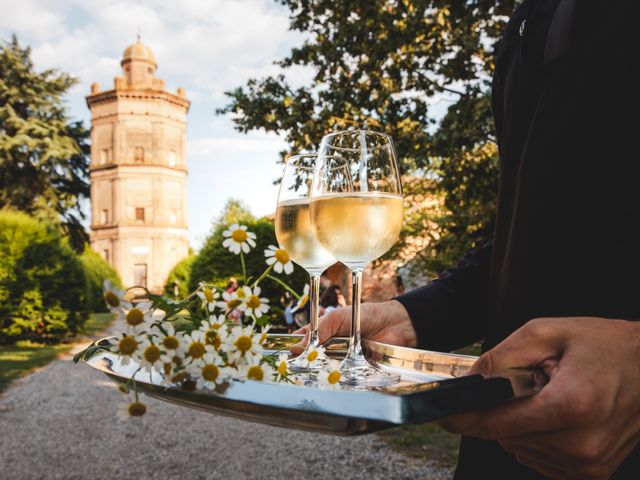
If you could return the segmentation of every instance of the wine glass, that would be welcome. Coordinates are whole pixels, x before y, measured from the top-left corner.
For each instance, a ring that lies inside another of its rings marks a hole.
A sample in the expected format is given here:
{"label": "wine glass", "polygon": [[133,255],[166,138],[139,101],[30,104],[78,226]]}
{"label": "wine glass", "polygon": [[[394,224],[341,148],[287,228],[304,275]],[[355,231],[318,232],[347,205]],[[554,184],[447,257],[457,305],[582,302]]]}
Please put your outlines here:
{"label": "wine glass", "polygon": [[[306,358],[310,348],[315,348],[319,346],[318,330],[318,313],[320,277],[324,270],[336,262],[334,258],[316,239],[311,227],[309,210],[310,202],[310,193],[317,154],[302,154],[287,158],[280,186],[276,211],[275,226],[277,240],[280,244],[286,250],[293,261],[307,271],[310,277],[310,288],[309,292],[310,312],[307,347],[303,353],[288,363],[292,371],[304,371],[309,370]],[[329,364],[326,356],[321,355],[314,361],[312,370],[323,368]]]}
{"label": "wine glass", "polygon": [[[353,386],[383,386],[398,382],[399,376],[387,373],[367,362],[362,351],[360,327],[360,308],[363,271],[367,264],[386,253],[399,237],[403,219],[403,197],[395,150],[391,137],[386,134],[362,130],[333,132],[322,139],[313,180],[310,209],[312,227],[319,242],[334,257],[350,268],[352,275],[352,308],[351,331],[348,352],[341,365],[342,383]],[[333,168],[337,161],[347,165],[350,175],[343,175],[342,170]]]}

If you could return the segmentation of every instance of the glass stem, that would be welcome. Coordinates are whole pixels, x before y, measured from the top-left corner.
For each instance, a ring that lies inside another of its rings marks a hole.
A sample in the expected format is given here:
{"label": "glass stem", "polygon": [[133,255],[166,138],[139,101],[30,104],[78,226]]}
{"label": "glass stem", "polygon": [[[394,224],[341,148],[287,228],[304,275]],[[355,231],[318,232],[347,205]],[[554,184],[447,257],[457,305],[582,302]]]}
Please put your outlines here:
{"label": "glass stem", "polygon": [[314,272],[310,272],[310,285],[309,298],[310,306],[309,335],[308,346],[318,347],[320,343],[318,331],[319,309],[319,291],[321,274]]}
{"label": "glass stem", "polygon": [[362,357],[363,355],[361,343],[361,326],[360,321],[361,295],[363,272],[363,268],[352,268],[352,312],[349,347],[347,354],[347,358],[355,358]]}

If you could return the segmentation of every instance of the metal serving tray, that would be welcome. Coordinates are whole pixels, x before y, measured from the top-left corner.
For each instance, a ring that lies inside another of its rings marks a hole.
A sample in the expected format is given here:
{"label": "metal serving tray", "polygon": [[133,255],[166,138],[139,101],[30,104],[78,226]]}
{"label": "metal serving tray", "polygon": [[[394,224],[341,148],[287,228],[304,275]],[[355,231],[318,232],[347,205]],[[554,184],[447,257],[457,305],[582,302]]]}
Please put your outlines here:
{"label": "metal serving tray", "polygon": [[[478,357],[433,352],[395,346],[371,341],[364,341],[367,356],[382,369],[400,374],[402,381],[392,386],[366,390],[343,387],[333,390],[311,386],[251,381],[232,381],[218,387],[215,391],[195,389],[192,383],[179,386],[162,386],[160,375],[140,372],[135,377],[138,390],[152,397],[191,408],[276,426],[343,435],[355,435],[368,433],[401,425],[428,422],[456,413],[493,406],[509,400],[533,394],[536,390],[533,371],[516,370],[507,372],[499,377],[485,378],[478,375],[464,376]],[[118,382],[127,382],[138,366],[133,363],[122,367],[116,355],[101,351],[85,362]],[[302,335],[285,335],[271,334],[266,347],[274,351],[285,349],[302,339]],[[326,343],[327,353],[338,359],[346,355],[347,339],[335,338]]]}

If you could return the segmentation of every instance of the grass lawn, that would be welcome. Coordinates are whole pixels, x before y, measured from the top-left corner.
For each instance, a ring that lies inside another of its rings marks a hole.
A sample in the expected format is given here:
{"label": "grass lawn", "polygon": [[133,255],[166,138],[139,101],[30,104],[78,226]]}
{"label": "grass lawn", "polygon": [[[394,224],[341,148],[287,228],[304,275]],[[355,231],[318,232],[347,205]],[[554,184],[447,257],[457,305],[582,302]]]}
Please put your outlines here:
{"label": "grass lawn", "polygon": [[[0,346],[0,392],[6,389],[11,381],[24,375],[36,368],[42,367],[62,354],[68,352],[73,346],[71,340],[56,345],[40,344],[27,341],[18,342],[14,345]],[[112,319],[112,315],[108,313],[91,314],[79,336],[93,336],[106,329]]]}
{"label": "grass lawn", "polygon": [[[432,424],[423,424],[419,425],[411,425],[384,431],[377,435],[393,449],[402,453],[411,458],[433,460],[438,466],[449,467],[455,467],[457,460],[460,437],[449,433]],[[459,354],[480,356],[481,346],[477,343],[456,351]]]}

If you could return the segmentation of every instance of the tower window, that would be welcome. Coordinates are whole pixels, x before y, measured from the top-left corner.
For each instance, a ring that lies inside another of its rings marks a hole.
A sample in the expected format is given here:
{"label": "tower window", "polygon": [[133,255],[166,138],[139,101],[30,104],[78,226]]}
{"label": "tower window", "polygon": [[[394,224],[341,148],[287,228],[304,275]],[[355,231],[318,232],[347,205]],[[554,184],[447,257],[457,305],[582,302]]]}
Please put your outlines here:
{"label": "tower window", "polygon": [[135,149],[134,154],[134,158],[136,163],[143,163],[144,161],[144,148],[140,146],[136,146]]}
{"label": "tower window", "polygon": [[110,262],[109,254],[109,250],[108,249],[104,249],[102,252],[103,259],[107,262]]}
{"label": "tower window", "polygon": [[173,151],[170,151],[167,157],[168,165],[171,167],[175,167],[177,162],[177,157],[176,152],[172,150]]}
{"label": "tower window", "polygon": [[135,219],[137,223],[144,223],[145,221],[145,208],[143,207],[136,207],[135,212]]}
{"label": "tower window", "polygon": [[104,209],[101,211],[100,222],[103,225],[105,225],[109,223],[109,219],[108,210],[106,209]]}

